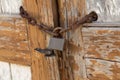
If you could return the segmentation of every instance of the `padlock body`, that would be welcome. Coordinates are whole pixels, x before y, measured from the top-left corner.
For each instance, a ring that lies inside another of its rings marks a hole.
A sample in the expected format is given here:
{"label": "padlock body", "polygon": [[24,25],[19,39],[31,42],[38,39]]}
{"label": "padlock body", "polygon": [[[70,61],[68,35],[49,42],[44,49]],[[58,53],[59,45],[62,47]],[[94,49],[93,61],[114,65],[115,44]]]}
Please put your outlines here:
{"label": "padlock body", "polygon": [[64,45],[65,40],[62,38],[50,38],[49,45],[48,44],[48,49],[58,50],[63,51]]}

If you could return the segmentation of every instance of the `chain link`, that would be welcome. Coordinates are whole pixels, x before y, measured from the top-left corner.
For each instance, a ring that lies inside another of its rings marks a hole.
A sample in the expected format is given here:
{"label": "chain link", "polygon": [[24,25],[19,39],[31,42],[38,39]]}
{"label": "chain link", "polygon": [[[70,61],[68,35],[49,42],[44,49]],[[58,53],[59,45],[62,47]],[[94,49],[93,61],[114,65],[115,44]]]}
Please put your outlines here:
{"label": "chain link", "polygon": [[87,15],[82,18],[78,21],[77,21],[74,23],[70,25],[69,25],[67,29],[65,29],[61,27],[51,28],[43,24],[38,24],[36,20],[34,19],[36,18],[32,18],[27,12],[27,10],[26,12],[22,6],[20,8],[20,13],[21,17],[22,17],[27,19],[29,24],[36,26],[40,27],[38,28],[49,34],[55,36],[57,36],[61,34],[69,31],[75,29],[79,27],[79,25],[81,25],[85,23],[90,23],[97,20],[98,18],[98,17],[97,13],[93,11],[91,12]]}

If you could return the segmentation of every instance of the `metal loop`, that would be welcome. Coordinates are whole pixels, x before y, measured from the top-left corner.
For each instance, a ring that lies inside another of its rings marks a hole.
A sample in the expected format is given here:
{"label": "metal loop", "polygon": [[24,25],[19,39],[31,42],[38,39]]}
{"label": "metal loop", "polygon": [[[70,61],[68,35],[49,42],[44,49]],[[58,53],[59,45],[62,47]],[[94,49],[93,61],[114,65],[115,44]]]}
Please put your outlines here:
{"label": "metal loop", "polygon": [[57,32],[62,30],[64,28],[60,27],[55,27],[57,28],[54,28],[53,32]]}

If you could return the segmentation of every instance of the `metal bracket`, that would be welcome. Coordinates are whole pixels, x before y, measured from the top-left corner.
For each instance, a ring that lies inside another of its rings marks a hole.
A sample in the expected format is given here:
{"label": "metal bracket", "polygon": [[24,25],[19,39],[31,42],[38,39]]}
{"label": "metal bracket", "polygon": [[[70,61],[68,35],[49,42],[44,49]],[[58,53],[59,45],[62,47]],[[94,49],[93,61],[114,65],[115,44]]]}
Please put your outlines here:
{"label": "metal bracket", "polygon": [[55,56],[54,50],[48,49],[44,49],[36,48],[33,50],[35,50],[43,54],[45,54],[46,57]]}

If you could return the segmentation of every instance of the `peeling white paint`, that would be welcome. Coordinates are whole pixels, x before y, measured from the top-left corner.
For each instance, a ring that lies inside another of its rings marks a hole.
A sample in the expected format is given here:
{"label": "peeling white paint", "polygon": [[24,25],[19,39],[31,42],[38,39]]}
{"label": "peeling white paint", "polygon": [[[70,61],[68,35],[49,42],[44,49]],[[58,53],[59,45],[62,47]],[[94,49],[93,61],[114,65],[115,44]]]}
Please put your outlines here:
{"label": "peeling white paint", "polygon": [[[86,64],[88,69],[87,70],[87,75],[92,74],[93,74],[94,77],[96,74],[103,74],[109,77],[110,78],[112,78],[113,72],[110,70],[112,70],[111,66],[115,64],[114,62],[104,61],[106,60],[101,60],[97,59],[99,60],[91,59],[86,59]],[[97,62],[94,64],[90,61],[93,60]],[[93,66],[92,67],[92,65],[93,65]],[[92,68],[92,69],[91,70],[91,68]],[[93,69],[95,70],[92,70]]]}
{"label": "peeling white paint", "polygon": [[31,77],[31,68],[28,66],[24,66],[20,65],[12,64],[5,62],[0,61],[0,80],[32,80]]}
{"label": "peeling white paint", "polygon": [[101,22],[120,22],[120,18],[117,16],[120,16],[120,0],[86,0],[87,6],[87,12],[94,11],[96,11],[97,12],[99,17],[98,21]]}
{"label": "peeling white paint", "polygon": [[11,80],[10,71],[9,63],[4,62],[0,62],[0,80]]}
{"label": "peeling white paint", "polygon": [[12,80],[31,80],[31,68],[26,66],[17,65],[15,64],[11,64],[11,68],[12,76]]}
{"label": "peeling white paint", "polygon": [[19,12],[19,8],[22,4],[22,0],[0,0],[0,14],[18,14]]}

